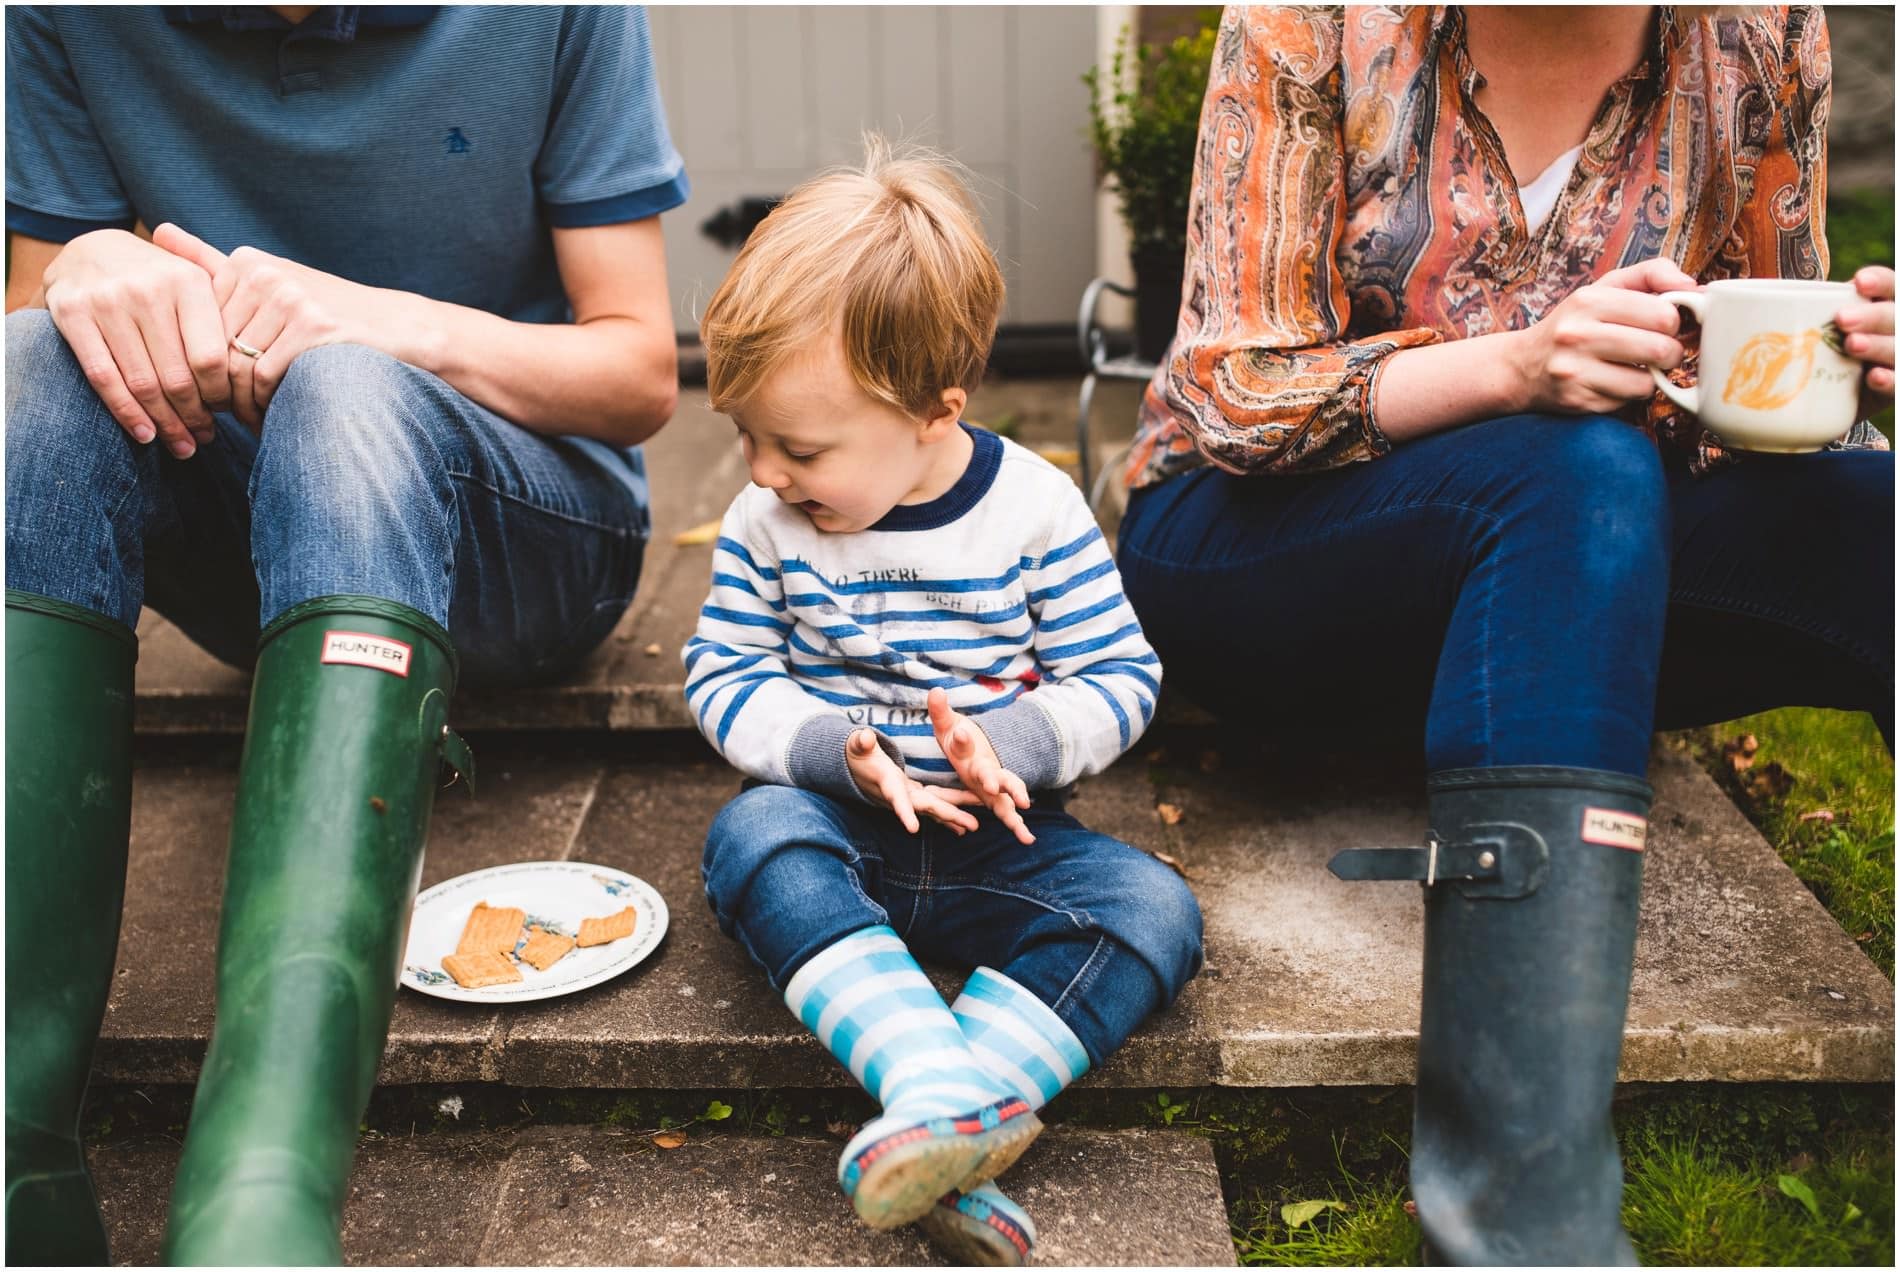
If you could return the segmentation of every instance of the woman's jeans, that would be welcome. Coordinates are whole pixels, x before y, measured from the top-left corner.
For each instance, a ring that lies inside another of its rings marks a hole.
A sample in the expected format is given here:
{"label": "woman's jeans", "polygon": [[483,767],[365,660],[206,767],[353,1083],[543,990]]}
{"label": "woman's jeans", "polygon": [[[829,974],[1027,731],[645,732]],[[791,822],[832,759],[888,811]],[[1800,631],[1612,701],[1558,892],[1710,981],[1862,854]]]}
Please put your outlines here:
{"label": "woman's jeans", "polygon": [[1201,965],[1202,920],[1197,901],[1180,877],[1142,851],[1085,827],[1062,810],[1037,804],[1022,814],[1037,842],[1024,846],[986,810],[972,809],[980,828],[962,835],[923,817],[920,835],[907,832],[892,812],[789,787],[757,784],[726,805],[709,829],[702,869],[707,895],[722,931],[738,940],[779,991],[809,958],[852,932],[888,923],[918,956],[1001,971],[1048,1004],[1081,1041],[1093,1065],[1100,1065],[1149,1014],[1169,1004]]}
{"label": "woman's jeans", "polygon": [[1894,669],[1893,454],[1837,450],[1790,456],[1753,455],[1699,479],[1668,470],[1649,438],[1614,418],[1530,416],[1494,420],[1404,443],[1379,460],[1303,477],[1238,477],[1206,467],[1135,494],[1120,532],[1118,558],[1126,590],[1177,691],[1282,742],[1422,741],[1428,769],[1556,764],[1645,775],[1651,731],[1715,722],[1784,704],[1871,711],[1891,746]]}
{"label": "woman's jeans", "polygon": [[6,583],[15,588],[77,604],[133,626],[147,603],[222,661],[248,668],[260,629],[295,603],[324,595],[363,594],[404,603],[446,626],[457,647],[467,683],[527,683],[560,675],[604,639],[632,599],[649,522],[641,493],[571,441],[538,436],[473,403],[435,376],[360,345],[330,345],[301,354],[281,381],[259,437],[221,413],[215,440],[186,461],[130,439],[102,406],[45,310],[28,309],[6,317]]}

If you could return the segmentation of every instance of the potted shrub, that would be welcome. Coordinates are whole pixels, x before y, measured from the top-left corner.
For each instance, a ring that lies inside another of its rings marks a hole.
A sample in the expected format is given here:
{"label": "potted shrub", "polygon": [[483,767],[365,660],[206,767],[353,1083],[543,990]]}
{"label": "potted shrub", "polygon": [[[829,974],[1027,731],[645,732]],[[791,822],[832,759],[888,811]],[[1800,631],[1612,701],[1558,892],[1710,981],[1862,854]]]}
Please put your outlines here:
{"label": "potted shrub", "polygon": [[1197,133],[1216,31],[1205,24],[1194,36],[1183,36],[1163,45],[1143,44],[1130,55],[1127,29],[1108,68],[1093,68],[1083,76],[1091,94],[1091,129],[1100,173],[1113,184],[1130,238],[1130,257],[1136,284],[1136,341],[1140,358],[1158,362],[1175,334],[1182,288],[1187,218]]}

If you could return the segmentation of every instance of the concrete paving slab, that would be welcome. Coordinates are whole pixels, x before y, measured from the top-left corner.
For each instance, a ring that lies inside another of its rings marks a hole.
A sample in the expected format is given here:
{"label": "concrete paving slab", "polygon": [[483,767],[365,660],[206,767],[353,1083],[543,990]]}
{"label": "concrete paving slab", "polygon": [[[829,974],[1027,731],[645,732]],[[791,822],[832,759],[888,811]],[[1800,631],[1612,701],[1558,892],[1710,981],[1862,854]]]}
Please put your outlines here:
{"label": "concrete paving slab", "polygon": [[[213,1021],[216,940],[236,776],[234,764],[143,767],[136,772],[127,898],[113,989],[95,1062],[95,1076],[108,1081],[187,1082],[195,1080]],[[560,859],[569,853],[601,780],[599,765],[571,762],[555,765],[523,753],[483,767],[479,797],[453,787],[436,801],[421,886],[465,872],[524,859]],[[410,993],[399,994],[381,1081],[497,1080],[500,1067],[498,1013]]]}
{"label": "concrete paving slab", "polygon": [[[1208,966],[1176,1004],[1084,1082],[1105,1087],[1375,1085],[1409,1083],[1415,1048],[1421,924],[1416,884],[1342,884],[1323,869],[1340,846],[1414,843],[1425,821],[1422,796],[1388,787],[1245,772],[1166,774],[1157,786],[1140,756],[1083,785],[1074,810],[1089,824],[1180,861],[1205,910]],[[427,865],[430,880],[505,860],[568,856],[627,869],[650,881],[668,902],[672,925],[658,953],[626,976],[573,996],[491,1013],[402,993],[382,1077],[389,1082],[499,1081],[529,1087],[684,1089],[844,1085],[849,1078],[793,1021],[736,944],[719,934],[704,901],[697,868],[706,824],[739,783],[720,763],[640,764],[598,775],[598,762],[529,757],[529,747],[498,742],[484,750],[486,781],[481,801],[442,800]],[[1893,989],[1716,787],[1683,756],[1659,749],[1652,772],[1658,795],[1622,1076],[1628,1081],[1891,1081]],[[98,1063],[101,1077],[122,1082],[189,1082],[209,1028],[217,895],[231,778],[199,769],[142,770],[136,787],[133,880],[119,974]],[[1154,810],[1159,799],[1183,810],[1179,824],[1165,826]],[[937,968],[938,987],[954,994],[958,974]]]}
{"label": "concrete paving slab", "polygon": [[[943,1263],[915,1228],[876,1233],[856,1221],[835,1183],[837,1140],[696,1135],[682,1148],[662,1152],[642,1133],[595,1127],[542,1126],[515,1132],[363,1138],[346,1203],[343,1244],[351,1266],[487,1265],[832,1266],[935,1266]],[[1210,1142],[1183,1133],[1154,1130],[1096,1131],[1057,1127],[1049,1130],[1009,1175],[1005,1184],[1038,1222],[1040,1264],[1050,1266],[1232,1266],[1235,1259]],[[117,1264],[155,1264],[179,1146],[172,1140],[95,1146],[90,1153]]]}
{"label": "concrete paving slab", "polygon": [[[1338,847],[1416,844],[1425,825],[1423,796],[1336,780],[1323,786],[1260,775],[1195,773],[1155,791],[1184,813],[1165,841],[1184,862],[1205,908],[1209,965],[1199,1009],[1219,1039],[1220,1064],[1204,1081],[1243,1087],[1407,1083],[1414,1069],[1423,919],[1417,883],[1341,883],[1323,869]],[[1657,791],[1621,1077],[1627,1081],[1892,1081],[1893,988],[1708,777],[1683,755],[1659,747],[1649,776]],[[1102,828],[1128,837],[1140,828],[1105,817]]]}

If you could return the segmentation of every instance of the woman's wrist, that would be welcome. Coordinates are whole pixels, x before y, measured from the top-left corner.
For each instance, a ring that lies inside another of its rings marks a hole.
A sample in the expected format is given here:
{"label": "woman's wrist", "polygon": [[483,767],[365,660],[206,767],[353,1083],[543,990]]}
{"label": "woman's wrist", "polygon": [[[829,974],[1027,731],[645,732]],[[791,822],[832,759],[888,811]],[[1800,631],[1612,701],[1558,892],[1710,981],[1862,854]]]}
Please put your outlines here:
{"label": "woman's wrist", "polygon": [[1523,332],[1502,332],[1402,350],[1389,356],[1377,380],[1373,414],[1378,427],[1395,444],[1480,420],[1515,414],[1529,409],[1530,395]]}

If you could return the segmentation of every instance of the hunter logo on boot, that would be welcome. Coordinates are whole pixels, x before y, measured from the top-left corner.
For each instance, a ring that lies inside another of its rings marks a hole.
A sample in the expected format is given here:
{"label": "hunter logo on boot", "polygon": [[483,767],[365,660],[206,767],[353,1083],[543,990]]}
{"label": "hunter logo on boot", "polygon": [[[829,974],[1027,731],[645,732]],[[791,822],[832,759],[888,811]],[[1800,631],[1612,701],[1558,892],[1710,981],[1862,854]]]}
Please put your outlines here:
{"label": "hunter logo on boot", "polygon": [[1586,842],[1638,851],[1643,851],[1646,842],[1647,820],[1641,816],[1621,811],[1591,807],[1584,810],[1580,839]]}
{"label": "hunter logo on boot", "polygon": [[343,664],[370,667],[408,678],[412,646],[406,643],[371,634],[329,629],[325,634],[320,661],[325,664]]}

